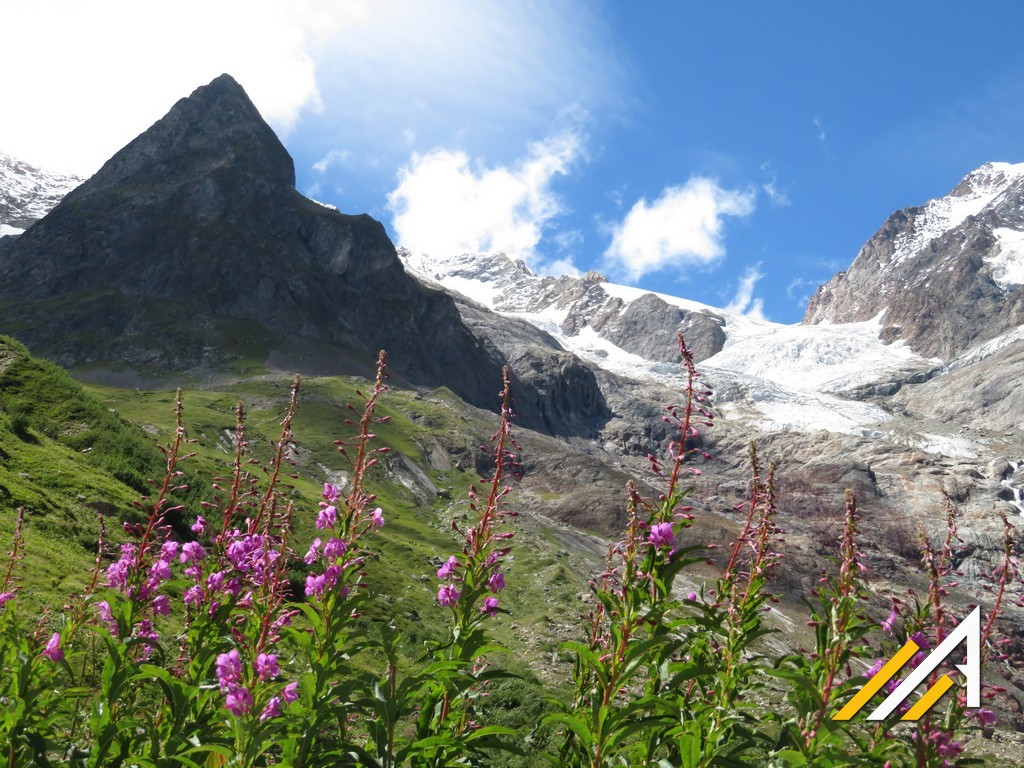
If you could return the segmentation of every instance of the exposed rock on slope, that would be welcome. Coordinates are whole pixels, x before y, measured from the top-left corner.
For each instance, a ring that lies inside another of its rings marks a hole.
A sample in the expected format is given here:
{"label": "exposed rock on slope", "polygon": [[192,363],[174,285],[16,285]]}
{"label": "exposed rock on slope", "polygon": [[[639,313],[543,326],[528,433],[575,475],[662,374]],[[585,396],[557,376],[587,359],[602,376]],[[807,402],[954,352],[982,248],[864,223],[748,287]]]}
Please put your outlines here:
{"label": "exposed rock on slope", "polygon": [[898,210],[864,246],[850,268],[820,287],[809,303],[804,323],[844,323],[868,320],[884,312],[882,335],[884,341],[906,340],[919,354],[949,359],[977,344],[1024,323],[1024,164],[990,163],[969,174],[952,192],[921,207]]}
{"label": "exposed rock on slope", "polygon": [[398,249],[407,270],[423,280],[462,294],[494,310],[509,315],[523,315],[539,326],[548,325],[565,336],[604,339],[626,352],[652,361],[671,362],[678,360],[677,332],[683,331],[698,362],[722,350],[726,338],[723,313],[695,302],[657,295],[624,286],[609,284],[602,275],[592,271],[582,276],[538,277],[523,263],[500,253],[472,253],[440,257]]}

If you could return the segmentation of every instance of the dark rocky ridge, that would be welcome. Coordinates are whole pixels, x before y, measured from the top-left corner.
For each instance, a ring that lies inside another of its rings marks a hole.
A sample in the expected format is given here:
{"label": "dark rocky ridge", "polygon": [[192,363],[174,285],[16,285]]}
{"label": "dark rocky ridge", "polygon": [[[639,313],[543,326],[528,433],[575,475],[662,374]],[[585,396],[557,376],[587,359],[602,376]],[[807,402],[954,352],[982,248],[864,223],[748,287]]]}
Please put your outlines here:
{"label": "dark rocky ridge", "polygon": [[[294,364],[293,348],[313,350],[303,358],[305,372],[368,372],[379,348],[388,349],[393,372],[416,385],[446,386],[473,404],[494,408],[503,360],[496,346],[470,332],[450,297],[408,278],[382,225],[366,215],[345,215],[305,198],[294,189],[294,162],[239,85],[225,74],[174,105],[167,115],[110,159],[95,176],[70,194],[50,213],[0,251],[0,300],[4,308],[0,328],[65,366],[104,364],[139,366],[166,372],[219,364],[236,357],[264,358],[276,351]],[[522,423],[555,433],[576,428],[555,418],[564,412],[579,415],[579,425],[604,417],[607,411],[590,370],[575,371],[574,386],[560,385],[562,371],[539,365],[523,347],[515,362],[514,375],[530,378],[553,401],[534,408],[530,399],[519,404]]]}

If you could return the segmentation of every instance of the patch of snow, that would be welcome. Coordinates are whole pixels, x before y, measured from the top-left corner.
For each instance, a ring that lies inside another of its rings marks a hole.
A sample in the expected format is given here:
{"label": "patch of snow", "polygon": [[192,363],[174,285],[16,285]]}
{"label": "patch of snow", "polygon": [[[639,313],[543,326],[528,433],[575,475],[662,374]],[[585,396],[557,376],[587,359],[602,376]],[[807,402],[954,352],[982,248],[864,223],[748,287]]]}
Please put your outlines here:
{"label": "patch of snow", "polygon": [[916,255],[932,241],[964,222],[968,217],[977,215],[1003,193],[1011,182],[1024,175],[1024,164],[989,163],[970,174],[953,193],[926,203],[914,216],[910,232],[896,241],[896,250],[893,261],[897,263]]}
{"label": "patch of snow", "polygon": [[[34,221],[43,217],[71,191],[84,180],[80,177],[48,172],[29,165],[0,152],[0,225],[15,227],[10,222]],[[5,231],[0,234],[16,234],[15,232]]]}
{"label": "patch of snow", "polygon": [[963,353],[946,365],[944,370],[948,371],[964,366],[976,363],[1023,339],[1024,339],[1024,324],[974,347]]}
{"label": "patch of snow", "polygon": [[325,203],[308,196],[305,197],[312,202],[324,208],[331,210],[335,212],[341,212],[337,206]]}
{"label": "patch of snow", "polygon": [[[909,371],[932,367],[936,362],[925,360],[901,343],[886,345],[879,340],[881,316],[862,323],[839,325],[787,326],[746,316],[677,297],[655,293],[662,301],[687,311],[709,313],[725,320],[726,342],[722,351],[699,365],[716,391],[715,404],[727,415],[740,416],[765,430],[813,432],[823,429],[850,435],[881,434],[876,428],[891,417],[875,405],[838,396],[838,392],[862,384],[889,380]],[[419,278],[467,296],[504,315],[524,320],[552,335],[566,350],[603,369],[636,380],[656,382],[678,390],[685,386],[682,364],[651,361],[622,349],[586,324],[572,336],[561,327],[571,311],[608,311],[610,306],[595,298],[594,288],[627,306],[650,292],[638,288],[602,282],[587,286],[552,283],[550,278],[538,278],[524,264],[500,254],[463,254],[442,258],[399,250],[405,268]]]}
{"label": "patch of snow", "polygon": [[992,271],[996,283],[1001,287],[1007,287],[1013,285],[1024,285],[1024,232],[1008,228],[995,228],[993,233],[997,240],[998,252],[995,256],[986,260]]}
{"label": "patch of snow", "polygon": [[11,226],[7,224],[0,224],[0,237],[22,234],[25,230],[17,227]]}
{"label": "patch of snow", "polygon": [[861,385],[882,381],[915,368],[926,368],[936,364],[916,354],[902,342],[886,345],[879,340],[880,316],[868,321],[847,324],[783,325],[764,323],[735,338],[720,352],[702,363],[702,368],[735,372],[765,379],[781,386],[803,392],[837,392]]}
{"label": "patch of snow", "polygon": [[977,453],[974,443],[962,437],[937,435],[929,433],[920,433],[917,437],[916,446],[925,452],[952,458],[959,458],[970,459],[977,458]]}

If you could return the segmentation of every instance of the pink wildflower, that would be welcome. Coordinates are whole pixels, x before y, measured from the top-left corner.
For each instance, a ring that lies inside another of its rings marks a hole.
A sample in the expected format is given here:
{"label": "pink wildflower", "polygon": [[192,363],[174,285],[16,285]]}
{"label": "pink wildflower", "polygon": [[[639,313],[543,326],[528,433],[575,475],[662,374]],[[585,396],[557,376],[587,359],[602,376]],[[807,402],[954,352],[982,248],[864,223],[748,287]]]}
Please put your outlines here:
{"label": "pink wildflower", "polygon": [[454,555],[449,557],[448,561],[439,568],[437,572],[437,577],[442,580],[449,578],[452,574],[454,569],[459,566],[459,561]]}
{"label": "pink wildflower", "polygon": [[203,547],[197,542],[187,542],[182,548],[180,559],[181,563],[196,562],[201,560],[205,557],[206,553]]}
{"label": "pink wildflower", "polygon": [[502,572],[499,571],[492,574],[488,580],[488,585],[492,592],[499,593],[505,588],[505,579]]}
{"label": "pink wildflower", "polygon": [[345,554],[347,547],[344,541],[338,538],[331,538],[324,547],[324,557],[330,560],[332,560]]}
{"label": "pink wildflower", "polygon": [[259,717],[259,721],[262,722],[268,719],[279,717],[282,713],[282,702],[281,698],[277,696],[273,696],[267,703]]}
{"label": "pink wildflower", "polygon": [[304,562],[308,565],[313,563],[319,556],[319,548],[321,545],[321,540],[318,536],[312,542],[304,558]]}
{"label": "pink wildflower", "polygon": [[243,687],[238,687],[228,693],[225,702],[225,707],[235,716],[241,716],[249,713],[253,704],[253,699],[251,694],[247,688]]}
{"label": "pink wildflower", "polygon": [[280,674],[280,670],[276,655],[262,653],[258,655],[256,663],[256,669],[260,679],[265,681],[275,678]]}
{"label": "pink wildflower", "polygon": [[299,696],[298,689],[298,682],[289,682],[284,688],[282,692],[282,697],[285,702],[290,703],[296,702]]}
{"label": "pink wildflower", "polygon": [[170,615],[171,609],[169,598],[165,595],[161,594],[155,597],[152,602],[153,612],[158,615],[165,616]]}
{"label": "pink wildflower", "polygon": [[237,649],[232,649],[231,651],[218,655],[216,662],[216,674],[221,691],[229,691],[234,689],[241,680],[242,670],[242,665]]}
{"label": "pink wildflower", "polygon": [[65,657],[63,649],[60,646],[61,638],[59,632],[54,632],[48,642],[45,649],[41,654],[53,662],[59,662],[63,661]]}
{"label": "pink wildflower", "polygon": [[333,528],[336,523],[336,508],[333,506],[326,506],[319,511],[316,523],[316,529],[322,529]]}
{"label": "pink wildflower", "polygon": [[896,608],[894,605],[889,615],[886,620],[882,622],[881,627],[887,634],[892,635],[893,631],[893,627],[898,617],[898,613]]}
{"label": "pink wildflower", "polygon": [[438,592],[437,599],[442,606],[454,606],[461,595],[454,585],[448,584],[441,587]]}
{"label": "pink wildflower", "polygon": [[494,595],[486,597],[480,611],[488,615],[492,615],[497,612],[499,601]]}
{"label": "pink wildflower", "polygon": [[379,506],[371,513],[372,522],[374,527],[379,528],[383,527],[385,522],[382,510]]}
{"label": "pink wildflower", "polygon": [[652,546],[659,549],[671,547],[674,543],[674,538],[673,527],[671,523],[666,522],[654,524],[651,528],[648,539]]}

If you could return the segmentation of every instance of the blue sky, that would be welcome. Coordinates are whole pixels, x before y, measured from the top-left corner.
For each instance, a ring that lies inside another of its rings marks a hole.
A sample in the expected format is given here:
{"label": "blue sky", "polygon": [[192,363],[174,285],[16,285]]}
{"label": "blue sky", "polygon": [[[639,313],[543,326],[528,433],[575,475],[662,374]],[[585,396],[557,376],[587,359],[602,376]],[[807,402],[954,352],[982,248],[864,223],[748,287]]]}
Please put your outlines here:
{"label": "blue sky", "polygon": [[1024,5],[1016,2],[771,3],[431,0],[227,0],[213,4],[187,0],[159,8],[126,0],[0,2],[8,30],[0,64],[17,74],[1,101],[0,150],[56,170],[88,173],[195,87],[227,70],[239,79],[295,157],[299,189],[346,212],[368,212],[383,221],[396,242],[421,251],[503,249],[545,272],[598,269],[616,280],[795,323],[814,287],[851,262],[860,247],[892,211],[947,193],[965,174],[986,161],[1024,162]]}

